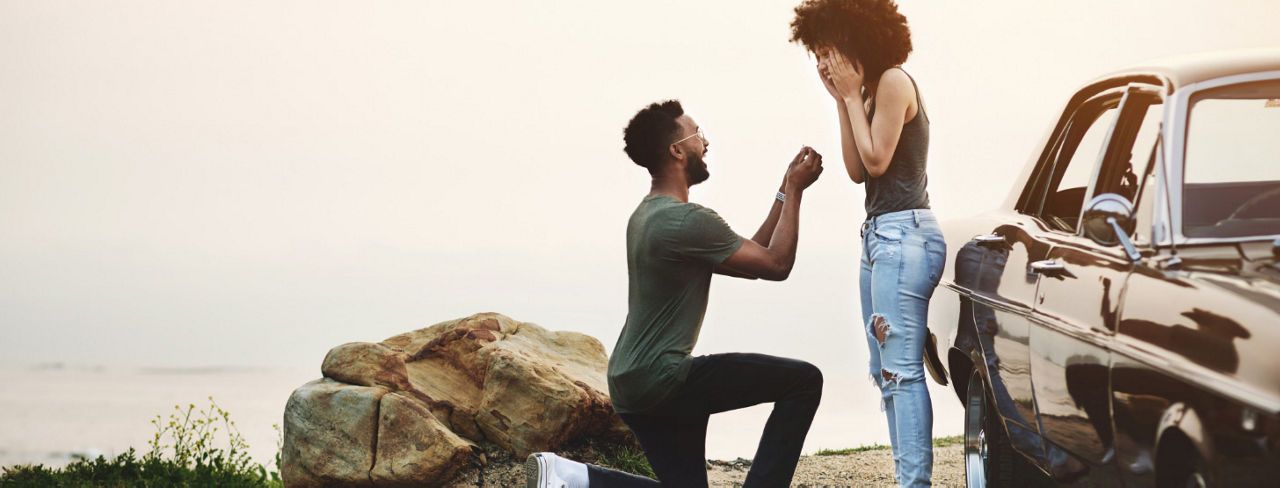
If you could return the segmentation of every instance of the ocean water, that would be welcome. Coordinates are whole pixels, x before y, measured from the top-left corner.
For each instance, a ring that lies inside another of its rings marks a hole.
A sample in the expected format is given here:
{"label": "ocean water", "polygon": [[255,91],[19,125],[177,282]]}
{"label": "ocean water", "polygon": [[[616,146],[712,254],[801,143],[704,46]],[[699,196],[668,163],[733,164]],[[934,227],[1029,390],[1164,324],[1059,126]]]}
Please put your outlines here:
{"label": "ocean water", "polygon": [[[158,415],[167,420],[176,405],[208,408],[210,395],[229,414],[250,447],[249,452],[256,461],[273,468],[278,438],[273,425],[280,424],[287,399],[294,388],[320,376],[319,368],[210,368],[180,369],[45,364],[39,365],[0,365],[0,461],[0,466],[26,464],[63,465],[80,457],[113,456],[134,447],[140,454],[147,451],[157,429],[149,422]],[[867,378],[827,374],[823,400],[805,443],[806,454],[824,448],[842,448],[875,443],[888,444],[887,428],[879,406],[878,394]],[[714,459],[751,458],[772,406],[762,405],[712,416],[708,430],[707,457]],[[961,410],[954,394],[942,387],[933,387],[936,436],[961,433]]]}
{"label": "ocean water", "polygon": [[[269,467],[273,467],[278,437],[272,424],[281,424],[285,404],[292,389],[319,375],[319,370],[205,368],[201,369],[178,369],[45,364],[0,366],[0,384],[5,385],[0,397],[0,465],[27,464],[63,465],[79,457],[113,456],[134,447],[141,454],[147,451],[157,429],[149,421],[159,414],[167,421],[176,406],[196,405],[197,409],[208,409],[210,396],[227,412],[248,444],[251,457]],[[219,437],[218,444],[225,447],[225,438]]]}

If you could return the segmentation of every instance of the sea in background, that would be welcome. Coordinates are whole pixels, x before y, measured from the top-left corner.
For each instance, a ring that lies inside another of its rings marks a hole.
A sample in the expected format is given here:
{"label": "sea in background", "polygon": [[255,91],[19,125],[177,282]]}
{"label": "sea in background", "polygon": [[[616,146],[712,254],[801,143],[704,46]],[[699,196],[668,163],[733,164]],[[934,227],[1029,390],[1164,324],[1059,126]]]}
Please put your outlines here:
{"label": "sea in background", "polygon": [[[716,277],[696,355],[743,351],[806,359],[826,372],[826,391],[804,451],[889,442],[877,392],[865,377],[867,350],[857,288],[864,189],[845,180],[836,105],[816,76],[813,57],[788,40],[795,1],[785,1],[342,2],[333,0],[184,2],[43,0],[0,2],[0,282],[0,465],[67,462],[76,455],[117,454],[131,446],[145,452],[155,432],[149,419],[213,397],[235,418],[257,461],[271,466],[285,402],[292,389],[317,376],[324,351],[343,342],[372,341],[477,312],[498,312],[551,329],[585,332],[611,348],[627,312],[626,221],[651,181],[622,151],[622,128],[637,108],[676,97],[709,137],[711,178],[691,192],[693,201],[714,209],[740,234],[751,235],[767,212],[788,162],[803,144],[827,155],[826,174],[805,193],[797,266],[785,284]],[[1072,92],[1098,75],[1153,58],[1196,52],[1280,45],[1280,3],[1273,0],[1165,0],[1154,10],[1147,1],[984,2],[901,1],[915,49],[907,63],[930,119],[929,198],[940,220],[965,217],[1000,205]],[[769,409],[763,406],[712,417],[706,454],[713,458],[750,457]],[[935,436],[960,433],[960,406],[951,392],[934,385]]]}
{"label": "sea in background", "polygon": [[[80,457],[114,456],[132,447],[145,454],[157,429],[149,421],[159,415],[167,420],[176,405],[208,408],[210,395],[227,412],[250,447],[249,451],[254,460],[273,470],[278,438],[274,425],[281,424],[285,404],[292,389],[320,376],[319,369],[285,368],[159,368],[79,365],[54,363],[33,365],[0,364],[0,384],[6,385],[0,397],[0,467],[25,464],[64,465]],[[868,378],[827,373],[823,400],[804,446],[806,455],[825,448],[842,448],[886,442],[887,431],[876,393]],[[708,430],[707,456],[712,459],[751,458],[772,406],[762,405],[712,416]],[[962,432],[960,404],[949,390],[934,384],[935,436],[953,435]],[[225,436],[218,439],[225,447]]]}

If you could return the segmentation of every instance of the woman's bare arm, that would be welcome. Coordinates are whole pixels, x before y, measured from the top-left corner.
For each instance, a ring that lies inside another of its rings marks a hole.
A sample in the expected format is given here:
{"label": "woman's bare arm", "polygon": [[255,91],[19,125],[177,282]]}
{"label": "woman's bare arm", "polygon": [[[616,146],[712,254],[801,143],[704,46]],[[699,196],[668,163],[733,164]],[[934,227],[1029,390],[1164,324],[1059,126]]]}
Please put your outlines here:
{"label": "woman's bare arm", "polygon": [[842,96],[844,111],[848,116],[844,118],[850,124],[852,137],[861,167],[865,168],[867,177],[880,177],[889,167],[909,111],[913,110],[915,102],[914,87],[909,77],[901,70],[891,69],[884,72],[877,87],[875,117],[869,121],[864,108],[865,103],[861,89],[862,83],[862,68],[860,64],[854,65],[837,52],[830,56],[828,66],[831,81]]}

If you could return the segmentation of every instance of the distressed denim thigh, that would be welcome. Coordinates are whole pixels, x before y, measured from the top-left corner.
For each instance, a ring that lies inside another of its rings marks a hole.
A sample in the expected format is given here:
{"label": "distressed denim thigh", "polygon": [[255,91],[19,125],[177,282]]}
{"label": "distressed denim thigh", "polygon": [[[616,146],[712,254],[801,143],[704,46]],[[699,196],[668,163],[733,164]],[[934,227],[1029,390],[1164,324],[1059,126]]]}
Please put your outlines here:
{"label": "distressed denim thigh", "polygon": [[870,372],[878,383],[889,381],[899,382],[923,379],[922,349],[925,329],[924,315],[933,286],[924,239],[912,234],[910,224],[892,224],[883,226],[870,241],[870,287],[871,309],[869,315],[864,311],[866,330],[869,344],[874,346],[873,356],[878,356],[878,368]]}

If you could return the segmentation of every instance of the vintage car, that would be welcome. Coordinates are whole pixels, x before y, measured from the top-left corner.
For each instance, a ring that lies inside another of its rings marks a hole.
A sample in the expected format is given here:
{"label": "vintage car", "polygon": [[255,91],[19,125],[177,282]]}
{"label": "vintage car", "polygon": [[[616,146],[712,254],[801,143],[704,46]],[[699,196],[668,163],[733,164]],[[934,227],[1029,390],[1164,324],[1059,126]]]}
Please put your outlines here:
{"label": "vintage car", "polygon": [[942,222],[948,248],[946,271],[931,303],[926,361],[933,380],[951,386],[965,409],[965,461],[968,486],[1025,486],[1043,484],[1102,486],[1280,486],[1280,49],[1190,56],[1150,63],[1104,76],[1077,90],[1046,135],[1000,208],[972,218]]}

